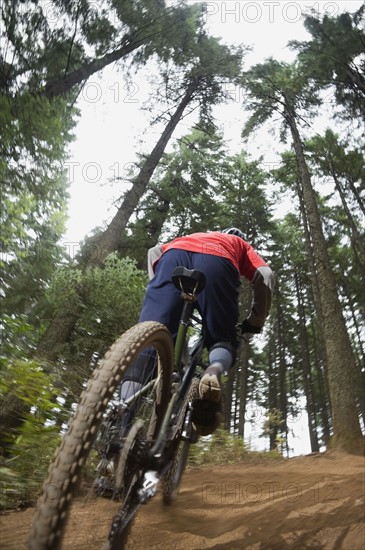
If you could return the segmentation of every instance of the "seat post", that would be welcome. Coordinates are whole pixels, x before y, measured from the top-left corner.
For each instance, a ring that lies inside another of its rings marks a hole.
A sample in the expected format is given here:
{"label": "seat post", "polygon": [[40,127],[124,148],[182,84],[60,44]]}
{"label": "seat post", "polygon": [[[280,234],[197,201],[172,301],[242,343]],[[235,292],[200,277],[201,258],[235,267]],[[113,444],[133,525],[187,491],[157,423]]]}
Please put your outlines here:
{"label": "seat post", "polygon": [[194,303],[198,300],[198,295],[203,289],[205,285],[205,278],[204,273],[198,270],[190,270],[182,266],[177,266],[172,273],[172,281],[177,289],[181,291],[181,297],[184,301],[183,309],[179,324],[175,345],[175,368],[180,369],[184,346],[190,318],[194,308]]}
{"label": "seat post", "polygon": [[194,308],[194,302],[190,301],[184,300],[184,304],[182,313],[179,324],[177,336],[175,344],[175,366],[179,371],[183,352],[183,346],[185,341],[190,319]]}

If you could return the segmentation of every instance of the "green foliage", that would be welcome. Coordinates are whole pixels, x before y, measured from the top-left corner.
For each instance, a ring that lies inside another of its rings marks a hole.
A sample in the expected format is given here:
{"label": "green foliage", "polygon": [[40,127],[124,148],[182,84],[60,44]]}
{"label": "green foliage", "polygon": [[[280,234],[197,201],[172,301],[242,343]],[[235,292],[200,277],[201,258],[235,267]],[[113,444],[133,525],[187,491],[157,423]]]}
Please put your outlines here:
{"label": "green foliage", "polygon": [[140,265],[144,267],[147,249],[160,240],[167,240],[188,232],[214,230],[229,226],[240,226],[250,242],[256,245],[266,241],[265,235],[270,229],[270,205],[265,193],[268,174],[261,169],[259,161],[251,161],[244,152],[231,156],[227,155],[226,148],[219,131],[211,125],[207,125],[202,122],[193,128],[191,132],[179,140],[173,152],[165,155],[163,163],[157,168],[155,177],[148,191],[136,212],[137,220],[129,225],[132,234],[125,235],[121,241],[120,250],[123,254],[127,253],[136,258]]}
{"label": "green foliage", "polygon": [[353,120],[360,116],[363,121],[365,117],[364,101],[365,97],[365,74],[364,46],[365,39],[364,24],[365,10],[363,5],[355,14],[344,13],[335,17],[325,15],[322,20],[312,15],[307,16],[304,23],[307,30],[313,37],[310,41],[302,42],[294,41],[290,43],[291,47],[299,51],[298,58],[302,71],[307,72],[316,83],[318,87],[327,88],[333,87],[337,106],[343,107],[342,118]]}
{"label": "green foliage", "polygon": [[6,443],[6,452],[1,458],[0,469],[2,490],[1,494],[0,507],[6,507],[23,506],[35,500],[45,476],[51,459],[60,437],[60,426],[66,418],[62,405],[57,399],[58,391],[52,377],[44,372],[44,366],[36,361],[17,359],[10,360],[2,356],[0,364],[1,373],[0,396],[4,415],[11,406],[11,400],[18,399],[24,406],[22,426],[15,431],[10,431],[2,434],[2,444]]}
{"label": "green foliage", "polygon": [[235,436],[224,430],[218,429],[213,435],[199,439],[198,442],[190,447],[188,466],[192,467],[197,466],[207,466],[229,464],[234,464],[242,461],[246,461],[258,459],[280,459],[281,455],[275,451],[273,452],[261,452],[251,451],[244,441],[242,437]]}
{"label": "green foliage", "polygon": [[58,242],[64,230],[66,217],[67,185],[64,167],[68,145],[73,138],[72,131],[76,120],[77,112],[73,105],[62,99],[51,102],[45,97],[30,90],[45,78],[46,68],[55,69],[58,60],[65,59],[66,53],[60,48],[55,57],[55,48],[47,47],[45,42],[50,28],[41,7],[37,2],[24,2],[16,1],[2,5],[0,16],[2,21],[1,29],[0,86],[2,93],[0,99],[0,171],[2,207],[0,217],[2,231],[0,243],[2,253],[1,270],[1,283],[4,290],[3,311],[11,315],[27,313],[30,319],[34,322],[45,306],[41,298],[48,281],[63,254]]}
{"label": "green foliage", "polygon": [[51,103],[44,98],[25,93],[10,97],[1,96],[0,101],[1,124],[0,155],[0,176],[2,188],[2,206],[0,215],[1,231],[0,245],[2,253],[1,268],[1,281],[4,292],[3,309],[10,314],[29,312],[33,316],[33,308],[41,308],[35,304],[40,300],[45,287],[58,262],[63,258],[64,254],[58,242],[64,230],[66,218],[67,184],[63,164],[66,158],[66,149],[71,139],[72,117],[67,111],[65,102],[61,101]]}
{"label": "green foliage", "polygon": [[[85,306],[77,326],[77,331],[85,344],[85,349],[91,349],[95,352],[103,352],[112,343],[114,339],[137,322],[147,282],[146,272],[138,270],[135,262],[127,257],[120,260],[115,252],[106,258],[104,269],[95,268],[87,271],[84,276],[84,286]],[[85,340],[81,337],[82,332]],[[78,346],[82,346],[80,341]]]}
{"label": "green foliage", "polygon": [[266,415],[266,419],[263,424],[262,437],[266,437],[270,435],[279,431],[285,427],[285,421],[283,417],[282,411],[276,409],[272,409],[267,411]]}
{"label": "green foliage", "polygon": [[[222,176],[222,165],[225,155],[225,147],[221,134],[211,125],[207,125],[202,121],[191,130],[191,132],[180,140],[173,153],[166,156],[166,166],[158,185],[164,195],[168,197],[170,205],[168,216],[168,222],[164,226],[164,232],[172,234],[183,234],[189,227],[189,231],[205,231],[216,227],[219,210],[217,203],[217,195],[220,191],[218,183]],[[176,229],[171,231],[167,227],[172,225]]]}
{"label": "green foliage", "polygon": [[165,1],[157,0],[129,0],[122,4],[117,0],[111,1],[121,21],[129,26],[129,35],[135,33],[139,42],[143,46],[134,53],[134,64],[145,64],[152,55],[157,55],[161,61],[178,65],[183,65],[190,61],[198,40],[197,30],[201,24],[200,19],[200,5],[187,5],[183,2],[167,7]]}
{"label": "green foliage", "polygon": [[78,307],[82,302],[81,297],[79,294],[83,279],[82,269],[65,267],[60,267],[55,273],[47,290],[47,296],[53,307],[56,313],[59,309],[63,308],[67,311],[76,311]]}
{"label": "green foliage", "polygon": [[291,64],[276,61],[271,57],[263,63],[254,66],[242,74],[241,85],[246,91],[244,108],[251,114],[243,129],[242,135],[245,139],[256,129],[260,127],[278,114],[281,120],[280,137],[284,143],[287,138],[287,132],[290,127],[289,113],[299,118],[302,112],[306,119],[316,116],[320,102],[318,94],[318,87],[314,85],[309,76],[304,73],[296,62]]}
{"label": "green foliage", "polygon": [[8,315],[4,312],[1,318],[1,352],[0,359],[5,364],[8,357],[20,359],[30,355],[36,346],[39,334],[35,331],[33,326],[29,322],[27,315]]}
{"label": "green foliage", "polygon": [[[92,74],[112,62],[118,61],[128,55],[133,58],[133,65],[143,64],[155,54],[164,60],[173,59],[175,63],[182,63],[190,53],[197,40],[196,31],[199,24],[200,14],[199,6],[187,6],[183,3],[168,8],[165,2],[160,0],[106,0],[97,4],[88,0],[77,2],[51,0],[44,5],[39,2],[17,0],[6,5],[1,11],[2,25],[2,37],[6,58],[0,80],[0,86],[9,90],[25,88],[37,93],[51,93],[52,96],[71,92],[71,98],[75,98],[81,84]],[[71,84],[63,82],[70,73],[73,77]]]}
{"label": "green foliage", "polygon": [[245,152],[241,152],[233,156],[226,155],[222,163],[220,179],[217,183],[216,190],[216,197],[220,210],[216,225],[217,229],[232,226],[239,227],[253,246],[258,247],[262,245],[266,248],[268,236],[272,230],[271,215],[271,205],[266,191],[268,179],[268,175],[260,166],[262,158],[253,162]]}
{"label": "green foliage", "polygon": [[190,447],[189,461],[189,465],[209,465],[230,464],[238,462],[242,460],[247,456],[249,451],[246,447],[242,438],[235,436],[233,436],[226,431],[219,429],[211,436],[200,438],[196,444]]}
{"label": "green foliage", "polygon": [[180,5],[168,8],[163,0],[145,0],[118,2],[107,0],[96,7],[95,3],[87,0],[81,2],[51,1],[45,5],[39,2],[17,0],[3,5],[0,13],[1,23],[0,87],[3,93],[0,99],[0,177],[2,184],[2,203],[1,222],[3,227],[1,245],[4,260],[2,264],[2,284],[6,288],[5,307],[9,313],[21,312],[37,309],[40,316],[49,314],[46,304],[36,305],[55,267],[63,256],[60,248],[57,244],[64,229],[67,194],[64,164],[78,113],[74,106],[81,84],[93,73],[120,57],[135,53],[134,64],[144,62],[157,53],[166,61],[173,58],[176,63],[182,63],[197,41],[196,30],[199,23],[199,7]]}
{"label": "green foliage", "polygon": [[200,121],[189,133],[181,138],[173,147],[173,151],[166,154],[157,169],[147,192],[136,211],[136,220],[129,224],[129,233],[123,236],[120,246],[120,252],[135,257],[139,265],[145,268],[147,250],[161,240],[168,240],[187,231],[204,231],[216,228],[220,207],[217,203],[217,193],[220,193],[219,182],[223,176],[223,165],[225,152],[222,137],[213,124],[206,124]]}
{"label": "green foliage", "polygon": [[77,400],[83,385],[90,375],[94,361],[103,354],[118,336],[137,322],[147,282],[147,274],[136,268],[136,262],[127,258],[119,259],[115,253],[107,257],[104,268],[93,268],[83,272],[77,268],[71,269],[66,267],[59,269],[51,283],[47,293],[48,299],[54,311],[61,307],[63,311],[72,316],[78,311],[78,315],[72,335],[60,348],[58,354],[58,366],[53,369],[58,372],[60,386],[65,386],[65,393],[70,403]]}
{"label": "green foliage", "polygon": [[[46,473],[47,467],[60,435],[67,412],[78,399],[84,382],[91,375],[92,359],[102,355],[117,336],[137,321],[146,283],[146,274],[137,269],[134,262],[126,258],[119,260],[114,253],[107,258],[104,269],[95,268],[84,273],[77,269],[59,269],[53,279],[47,293],[49,305],[56,309],[66,305],[70,314],[78,305],[80,289],[83,294],[83,308],[73,336],[60,351],[59,360],[56,364],[44,364],[28,358],[33,355],[40,333],[21,316],[4,316],[2,342],[0,399],[4,418],[14,414],[15,404],[17,413],[14,417],[14,422],[8,422],[6,436],[2,443],[6,445],[6,453],[2,459],[3,488],[3,506],[28,503],[34,498]],[[19,416],[24,421],[19,425]]]}

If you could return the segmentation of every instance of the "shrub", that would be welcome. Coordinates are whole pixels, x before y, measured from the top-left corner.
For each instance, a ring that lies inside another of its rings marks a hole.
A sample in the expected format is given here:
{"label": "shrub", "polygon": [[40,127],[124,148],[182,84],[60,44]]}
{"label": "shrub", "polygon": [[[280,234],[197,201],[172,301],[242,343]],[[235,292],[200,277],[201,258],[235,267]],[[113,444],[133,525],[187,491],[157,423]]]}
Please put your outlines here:
{"label": "shrub", "polygon": [[48,469],[49,464],[55,449],[60,439],[60,434],[65,417],[65,413],[58,397],[51,375],[44,372],[41,364],[33,360],[24,360],[16,359],[6,365],[2,364],[2,377],[0,385],[0,394],[4,415],[8,406],[15,398],[23,407],[22,411],[23,423],[19,426],[11,427],[2,434],[2,445],[3,453],[0,459],[0,479],[1,483],[0,504],[1,508],[13,508],[29,504],[35,500]]}

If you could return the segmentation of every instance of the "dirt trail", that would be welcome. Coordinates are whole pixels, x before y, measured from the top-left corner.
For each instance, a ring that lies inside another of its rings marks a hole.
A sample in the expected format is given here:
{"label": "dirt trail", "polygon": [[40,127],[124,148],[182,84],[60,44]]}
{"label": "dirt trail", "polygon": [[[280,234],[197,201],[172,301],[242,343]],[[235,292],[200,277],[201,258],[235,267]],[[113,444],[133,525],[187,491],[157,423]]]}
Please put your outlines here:
{"label": "dirt trail", "polygon": [[[246,550],[286,550],[290,549],[365,550],[364,508],[364,458],[336,453],[326,453],[278,461],[260,461],[186,471],[179,496],[173,506],[164,508],[158,496],[140,509],[127,546],[128,550],[198,550],[203,549]],[[109,500],[97,499],[87,506],[77,503],[73,516],[78,532],[65,542],[67,550],[100,549],[100,538],[92,534],[93,527],[106,524],[111,512]],[[25,543],[33,512],[29,510],[7,514],[1,517],[0,546],[3,550],[19,550],[26,547]]]}

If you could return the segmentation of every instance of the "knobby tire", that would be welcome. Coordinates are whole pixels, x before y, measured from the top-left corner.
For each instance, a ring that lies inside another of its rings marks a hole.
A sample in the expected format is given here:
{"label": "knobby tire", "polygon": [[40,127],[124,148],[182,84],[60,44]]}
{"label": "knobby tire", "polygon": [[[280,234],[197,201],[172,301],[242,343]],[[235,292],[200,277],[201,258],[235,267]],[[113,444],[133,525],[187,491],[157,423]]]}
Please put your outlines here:
{"label": "knobby tire", "polygon": [[156,414],[155,435],[159,428],[170,397],[171,385],[171,370],[173,362],[173,346],[170,334],[164,326],[156,322],[143,322],[133,327],[122,335],[113,345],[95,370],[82,395],[74,416],[60,446],[56,452],[43,488],[43,493],[39,500],[29,539],[29,549],[34,550],[56,550],[60,548],[67,521],[70,503],[80,480],[82,469],[91,450],[104,414],[110,400],[129,366],[143,348],[153,347],[158,351],[160,376],[159,402],[155,408]]}

